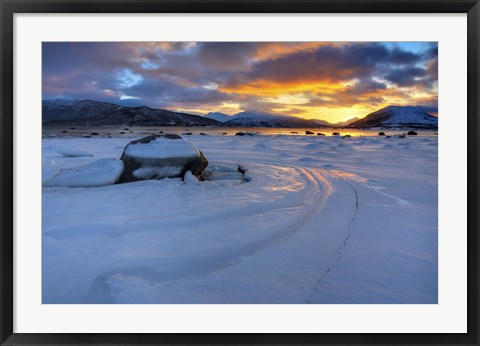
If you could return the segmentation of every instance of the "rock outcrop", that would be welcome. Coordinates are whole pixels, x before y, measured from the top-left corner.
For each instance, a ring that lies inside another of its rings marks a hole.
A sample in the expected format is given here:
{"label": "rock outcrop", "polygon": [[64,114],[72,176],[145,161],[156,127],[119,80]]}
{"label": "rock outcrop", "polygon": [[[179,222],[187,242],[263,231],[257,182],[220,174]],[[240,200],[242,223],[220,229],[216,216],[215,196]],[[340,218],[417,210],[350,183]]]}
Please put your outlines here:
{"label": "rock outcrop", "polygon": [[194,144],[178,135],[174,134],[163,134],[159,135],[152,135],[130,142],[125,148],[121,157],[125,167],[119,182],[124,183],[141,180],[169,178],[179,177],[183,179],[186,172],[189,171],[196,177],[201,177],[202,173],[208,164],[207,160]]}

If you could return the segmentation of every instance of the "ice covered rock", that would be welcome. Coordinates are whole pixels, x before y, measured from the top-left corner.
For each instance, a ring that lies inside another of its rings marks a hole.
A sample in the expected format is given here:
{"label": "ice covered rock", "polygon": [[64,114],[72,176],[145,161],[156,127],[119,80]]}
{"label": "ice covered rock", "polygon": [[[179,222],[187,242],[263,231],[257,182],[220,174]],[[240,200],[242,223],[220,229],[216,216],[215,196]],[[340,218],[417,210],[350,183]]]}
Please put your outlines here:
{"label": "ice covered rock", "polygon": [[192,171],[187,171],[184,176],[184,183],[187,185],[199,185],[200,182],[199,181],[196,176],[195,176],[190,172]]}
{"label": "ice covered rock", "polygon": [[245,177],[246,169],[241,166],[237,164],[229,163],[225,163],[221,164],[214,164],[210,166],[206,169],[204,173],[205,179],[209,181],[224,180],[237,180],[240,182],[246,181]]}
{"label": "ice covered rock", "polygon": [[75,167],[62,169],[54,176],[43,184],[43,186],[50,187],[95,187],[114,184],[119,180],[124,168],[123,161],[116,159],[100,159],[88,164]]}
{"label": "ice covered rock", "polygon": [[119,182],[123,183],[141,180],[157,179],[178,177],[183,178],[186,172],[189,171],[195,176],[200,176],[208,164],[207,160],[194,144],[178,135],[174,134],[163,134],[161,135],[152,135],[130,142],[125,148],[121,157],[125,167]]}

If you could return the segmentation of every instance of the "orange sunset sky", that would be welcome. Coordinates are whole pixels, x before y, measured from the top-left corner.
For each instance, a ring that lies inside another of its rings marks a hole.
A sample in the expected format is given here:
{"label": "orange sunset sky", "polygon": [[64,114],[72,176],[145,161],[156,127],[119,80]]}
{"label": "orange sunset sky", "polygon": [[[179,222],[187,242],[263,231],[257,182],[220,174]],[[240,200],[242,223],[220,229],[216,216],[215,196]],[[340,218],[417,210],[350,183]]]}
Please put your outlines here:
{"label": "orange sunset sky", "polygon": [[42,48],[42,99],[62,98],[89,99],[131,106],[146,106],[202,114],[210,112],[221,112],[231,115],[247,110],[281,114],[326,120],[332,123],[344,121],[354,117],[362,117],[373,111],[388,105],[419,105],[432,114],[438,114],[438,48],[436,42],[133,42],[125,43],[103,42],[46,42]]}

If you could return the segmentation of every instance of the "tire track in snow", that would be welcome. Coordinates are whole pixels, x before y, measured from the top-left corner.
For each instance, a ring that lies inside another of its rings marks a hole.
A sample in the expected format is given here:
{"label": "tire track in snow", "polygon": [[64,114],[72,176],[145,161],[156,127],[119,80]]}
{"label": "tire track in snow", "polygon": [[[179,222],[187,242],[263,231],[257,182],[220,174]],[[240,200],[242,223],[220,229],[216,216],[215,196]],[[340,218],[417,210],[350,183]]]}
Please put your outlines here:
{"label": "tire track in snow", "polygon": [[335,267],[340,261],[343,256],[344,251],[347,245],[347,243],[350,238],[352,234],[352,229],[351,231],[352,226],[355,221],[359,211],[359,197],[358,192],[353,184],[348,180],[336,173],[329,169],[329,173],[333,175],[347,183],[352,189],[355,195],[355,211],[353,216],[347,227],[347,234],[340,246],[337,250],[337,254],[336,258],[333,263],[329,266],[323,275],[317,281],[314,286],[314,290],[305,303],[311,303],[311,300],[318,291],[318,287],[320,283]]}
{"label": "tire track in snow", "polygon": [[329,180],[314,169],[283,165],[282,166],[297,169],[307,181],[306,192],[303,201],[303,206],[312,205],[308,209],[286,224],[281,230],[270,237],[236,248],[216,249],[214,254],[209,254],[205,256],[197,256],[193,262],[191,258],[186,258],[177,270],[156,271],[154,260],[151,267],[133,266],[115,269],[102,274],[97,277],[85,299],[89,303],[101,302],[114,303],[108,284],[116,276],[134,276],[155,284],[204,276],[226,269],[241,262],[242,258],[248,257],[277,244],[284,239],[293,235],[300,231],[306,223],[310,222],[313,218],[324,206],[328,198],[333,191],[333,187]]}

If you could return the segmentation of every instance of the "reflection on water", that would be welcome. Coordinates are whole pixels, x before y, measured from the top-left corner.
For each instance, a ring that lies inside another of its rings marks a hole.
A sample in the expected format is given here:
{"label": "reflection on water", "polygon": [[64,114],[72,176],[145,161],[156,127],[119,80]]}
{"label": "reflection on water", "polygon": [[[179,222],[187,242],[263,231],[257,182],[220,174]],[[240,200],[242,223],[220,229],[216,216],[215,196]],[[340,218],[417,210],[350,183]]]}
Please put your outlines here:
{"label": "reflection on water", "polygon": [[[148,135],[154,133],[166,133],[200,135],[234,136],[237,132],[244,132],[267,136],[277,135],[300,136],[317,136],[320,134],[327,136],[331,136],[335,133],[339,133],[340,136],[348,135],[353,136],[378,136],[378,132],[383,132],[387,135],[394,135],[405,134],[408,130],[365,130],[355,129],[311,128],[307,129],[303,128],[251,128],[229,127],[166,127],[144,126],[125,126],[120,126],[87,127],[83,126],[43,127],[43,135],[47,136],[54,135],[60,137],[70,136],[75,137],[89,136],[93,137],[128,137],[144,135]],[[428,130],[415,130],[419,136],[429,136],[436,135],[438,131]],[[314,133],[307,135],[307,131]]]}

